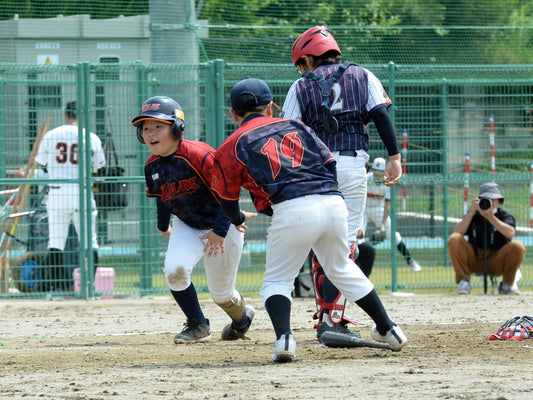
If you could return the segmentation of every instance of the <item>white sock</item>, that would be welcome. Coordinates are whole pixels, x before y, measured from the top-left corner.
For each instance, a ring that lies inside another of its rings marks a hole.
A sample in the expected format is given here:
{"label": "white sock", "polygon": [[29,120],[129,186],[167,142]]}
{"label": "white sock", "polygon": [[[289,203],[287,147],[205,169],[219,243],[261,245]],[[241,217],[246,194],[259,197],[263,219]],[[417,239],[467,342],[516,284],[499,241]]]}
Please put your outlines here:
{"label": "white sock", "polygon": [[322,322],[324,322],[330,327],[334,325],[331,320],[329,314],[325,313],[323,313],[322,320]]}

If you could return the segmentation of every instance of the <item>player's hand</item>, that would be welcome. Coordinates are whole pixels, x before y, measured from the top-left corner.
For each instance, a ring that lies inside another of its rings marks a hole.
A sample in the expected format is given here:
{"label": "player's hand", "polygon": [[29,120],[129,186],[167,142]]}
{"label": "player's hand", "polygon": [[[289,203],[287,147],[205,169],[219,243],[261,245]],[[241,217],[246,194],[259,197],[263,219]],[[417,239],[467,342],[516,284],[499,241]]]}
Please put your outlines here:
{"label": "player's hand", "polygon": [[383,179],[384,184],[387,186],[392,186],[398,183],[402,176],[401,155],[397,154],[398,155],[390,156],[388,161],[386,165],[385,172]]}
{"label": "player's hand", "polygon": [[200,239],[205,240],[205,243],[203,251],[208,257],[216,257],[220,250],[220,254],[223,255],[225,250],[225,238],[218,235],[212,231],[209,232],[201,236],[200,235]]}
{"label": "player's hand", "polygon": [[[249,221],[252,218],[256,217],[258,214],[254,212],[249,212],[241,210],[245,217],[245,222]],[[244,233],[245,231],[248,227],[244,223],[236,227],[236,229],[240,232]]]}
{"label": "player's hand", "polygon": [[164,232],[160,230],[157,228],[156,228],[158,232],[159,232],[163,235],[169,237],[170,237],[171,231],[172,231],[172,227],[170,225],[166,232]]}

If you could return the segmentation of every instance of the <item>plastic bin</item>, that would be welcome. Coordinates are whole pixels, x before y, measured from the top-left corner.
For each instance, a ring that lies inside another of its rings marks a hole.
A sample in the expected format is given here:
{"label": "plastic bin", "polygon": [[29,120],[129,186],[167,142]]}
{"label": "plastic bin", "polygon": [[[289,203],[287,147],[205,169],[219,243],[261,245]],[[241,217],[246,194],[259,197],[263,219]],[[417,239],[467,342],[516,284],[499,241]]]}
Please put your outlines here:
{"label": "plastic bin", "polygon": [[[100,267],[96,269],[95,278],[95,296],[103,298],[112,298],[114,290],[114,282],[115,272],[113,268],[100,268]],[[80,270],[81,269],[77,268],[73,270],[74,288],[75,292],[81,292],[81,277]]]}

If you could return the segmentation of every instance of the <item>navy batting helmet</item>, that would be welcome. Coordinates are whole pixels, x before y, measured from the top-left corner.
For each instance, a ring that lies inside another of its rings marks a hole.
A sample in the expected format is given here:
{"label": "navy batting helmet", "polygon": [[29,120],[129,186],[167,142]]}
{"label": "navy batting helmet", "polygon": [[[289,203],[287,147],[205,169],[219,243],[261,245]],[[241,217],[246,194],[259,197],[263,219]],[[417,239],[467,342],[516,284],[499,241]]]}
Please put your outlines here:
{"label": "navy batting helmet", "polygon": [[167,122],[172,124],[172,133],[175,138],[181,139],[184,129],[184,113],[179,103],[171,98],[164,96],[155,96],[146,100],[141,107],[140,115],[136,117],[132,120],[132,125],[137,128],[137,137],[140,142],[144,144],[144,140],[142,136],[142,122],[146,120],[155,120]]}

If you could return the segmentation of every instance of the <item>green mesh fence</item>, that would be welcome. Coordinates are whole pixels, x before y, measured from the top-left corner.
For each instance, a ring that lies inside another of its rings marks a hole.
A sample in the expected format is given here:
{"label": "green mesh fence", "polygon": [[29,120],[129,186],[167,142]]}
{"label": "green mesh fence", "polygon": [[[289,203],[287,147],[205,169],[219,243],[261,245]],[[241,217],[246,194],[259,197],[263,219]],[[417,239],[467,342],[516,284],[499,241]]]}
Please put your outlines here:
{"label": "green mesh fence", "polygon": [[[236,127],[228,111],[230,86],[247,75],[268,80],[277,103],[282,105],[289,86],[299,75],[291,64],[290,49],[298,35],[313,25],[327,25],[343,50],[343,58],[371,69],[381,80],[395,105],[390,109],[400,143],[405,138],[406,175],[393,190],[393,220],[411,252],[422,266],[422,273],[413,274],[397,251],[386,241],[377,246],[378,256],[372,278],[379,290],[455,290],[454,276],[446,252],[445,240],[464,211],[465,180],[472,198],[483,182],[495,180],[503,186],[506,207],[517,219],[517,236],[530,250],[532,242],[530,198],[531,164],[533,157],[531,68],[532,1],[506,0],[481,2],[416,0],[370,1],[133,1],[27,1],[22,3],[7,0],[0,10],[0,48],[4,63],[0,65],[0,165],[0,191],[29,183],[14,176],[17,169],[26,164],[42,122],[51,117],[51,128],[62,124],[62,106],[73,98],[84,104],[85,126],[103,140],[110,135],[115,143],[119,163],[126,171],[128,206],[120,210],[100,206],[97,227],[101,267],[114,269],[114,297],[168,292],[161,270],[167,241],[155,231],[155,205],[144,196],[143,164],[148,152],[138,143],[130,123],[143,100],[152,95],[168,95],[177,99],[186,111],[186,138],[206,141],[216,148]],[[32,179],[27,201],[15,229],[9,250],[2,249],[2,257],[12,268],[3,269],[0,297],[42,297],[47,293],[31,285],[31,266],[23,270],[19,258],[30,251],[40,253],[46,245],[42,198],[43,186],[54,183],[40,178]],[[259,216],[249,227],[237,284],[242,292],[258,294],[263,271],[267,217]],[[73,236],[67,249],[69,269],[80,268],[80,291],[61,295],[86,297],[103,293],[91,292],[91,246],[81,248]],[[522,268],[521,288],[533,286],[531,250]],[[371,124],[371,158],[384,155],[383,146]],[[9,194],[2,192],[2,224],[8,222],[12,207]],[[192,278],[200,291],[208,291],[202,264]],[[103,179],[86,174],[78,185],[91,185]],[[492,160],[489,144],[491,131],[495,138],[495,156]],[[470,154],[471,175],[464,174],[466,153]],[[252,209],[248,194],[243,193],[243,208]],[[91,220],[87,213],[81,225]]]}
{"label": "green mesh fence", "polygon": [[[234,83],[248,75],[263,78],[270,83],[277,103],[282,104],[286,93],[297,74],[289,64],[235,64],[217,61],[199,64],[87,64],[38,66],[23,64],[0,64],[2,95],[0,99],[0,162],[4,173],[0,180],[0,191],[28,184],[31,189],[15,231],[9,230],[13,237],[8,251],[2,247],[2,257],[11,268],[3,270],[0,297],[40,297],[50,294],[38,286],[32,286],[31,266],[22,266],[19,258],[30,252],[44,255],[47,241],[42,189],[57,182],[41,178],[27,180],[15,177],[15,171],[26,164],[42,122],[51,117],[51,128],[62,124],[62,105],[71,99],[79,99],[84,106],[81,112],[86,116],[84,127],[95,132],[102,140],[109,136],[114,140],[119,165],[126,171],[128,206],[121,209],[100,206],[97,228],[100,260],[98,266],[114,273],[113,296],[132,296],[168,292],[162,270],[167,241],[155,231],[155,204],[144,195],[143,165],[148,153],[138,141],[131,122],[143,100],[155,94],[174,96],[183,106],[186,118],[186,137],[208,142],[216,147],[237,127],[229,115],[229,90]],[[530,247],[532,243],[530,192],[533,139],[529,108],[532,94],[528,80],[533,68],[525,66],[507,66],[495,74],[495,67],[445,66],[436,67],[384,64],[368,66],[378,75],[393,98],[394,106],[391,110],[406,163],[406,174],[393,191],[393,221],[414,258],[422,265],[422,272],[412,273],[398,251],[387,240],[377,245],[378,256],[372,278],[379,290],[455,290],[454,275],[446,252],[446,240],[465,210],[464,194],[467,181],[470,199],[475,196],[481,183],[494,180],[502,185],[506,207],[517,220],[517,238]],[[248,229],[237,285],[242,292],[257,295],[263,274],[268,217],[258,216]],[[102,294],[103,276],[95,278],[100,286],[92,293],[91,246],[80,247],[75,236],[66,249],[69,269],[81,268],[77,278],[81,288],[79,292],[66,292],[59,295],[83,297]],[[522,266],[521,288],[533,286],[531,251]],[[9,222],[12,209],[11,194],[2,191],[2,226]],[[384,156],[385,152],[376,132],[371,124],[371,157]],[[193,279],[199,291],[208,291],[202,264],[195,270]],[[116,180],[85,174],[77,184],[83,185]],[[242,192],[242,208],[253,210],[248,193]],[[470,174],[465,176],[466,153],[470,154]],[[82,215],[82,225],[88,225],[90,217],[86,210]],[[491,156],[490,135],[494,132],[494,160]]]}
{"label": "green mesh fence", "polygon": [[[32,0],[21,2],[6,0],[0,12],[0,22],[17,21],[22,26],[25,19],[57,19],[48,34],[43,20],[38,32],[22,34],[23,41],[39,38],[42,43],[55,43],[70,39],[89,39],[92,35],[90,21],[81,22],[80,29],[69,31],[73,20],[65,17],[88,15],[92,21],[99,21],[93,36],[105,41],[118,43],[128,31],[132,36],[127,40],[138,40],[148,46],[149,36],[164,33],[175,35],[172,40],[176,45],[171,55],[163,53],[164,59],[153,58],[159,52],[145,53],[143,62],[181,61],[184,48],[194,44],[198,51],[199,62],[223,58],[227,62],[290,63],[290,49],[298,34],[315,25],[327,25],[339,43],[344,59],[364,64],[395,62],[400,64],[526,64],[530,62],[533,35],[532,2],[521,0],[488,0],[481,2],[466,0],[337,0],[333,1],[241,0],[106,1],[100,0],[83,1],[57,0],[50,1]],[[0,31],[5,39],[0,45],[3,55],[16,57],[18,25],[0,24]],[[126,29],[127,21],[140,15],[149,15],[150,19],[137,21],[134,28]],[[94,61],[87,47],[78,61]],[[121,61],[134,61],[139,58],[127,58],[128,54],[121,54]],[[116,56],[118,51],[111,51],[109,56]]]}

